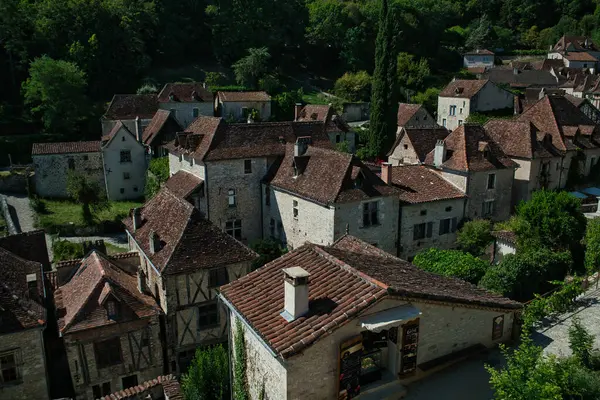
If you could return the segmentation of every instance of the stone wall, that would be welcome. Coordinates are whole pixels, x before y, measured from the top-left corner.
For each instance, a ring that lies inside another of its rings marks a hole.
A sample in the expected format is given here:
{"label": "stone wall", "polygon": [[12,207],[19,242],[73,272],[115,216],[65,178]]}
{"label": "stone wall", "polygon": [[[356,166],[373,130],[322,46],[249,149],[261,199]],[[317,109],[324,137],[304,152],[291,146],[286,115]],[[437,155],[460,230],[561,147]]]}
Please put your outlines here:
{"label": "stone wall", "polygon": [[171,113],[183,128],[186,129],[196,118],[194,115],[194,109],[198,109],[199,115],[214,117],[214,105],[212,101],[210,102],[169,102],[159,103],[159,108],[165,110],[171,111]]}
{"label": "stone wall", "polygon": [[0,192],[5,193],[14,193],[27,194],[28,182],[30,178],[30,174],[12,173],[8,175],[0,175]]}
{"label": "stone wall", "polygon": [[[470,99],[465,98],[445,97],[439,97],[438,102],[437,123],[441,126],[443,126],[452,131],[467,120],[472,108]],[[450,106],[452,105],[456,106],[456,110],[455,115],[450,115]]]}
{"label": "stone wall", "polygon": [[370,103],[367,102],[363,103],[344,103],[343,108],[342,116],[345,121],[350,122],[365,121],[369,119],[370,115]]}
{"label": "stone wall", "polygon": [[[482,218],[489,218],[495,221],[501,221],[506,220],[511,216],[512,195],[512,191],[514,179],[514,169],[503,169],[501,170],[495,170],[480,172],[474,172],[470,174],[467,193],[468,197],[467,203],[466,216],[471,219]],[[494,200],[494,213],[490,216],[486,216],[482,215],[484,202],[488,200]],[[494,189],[487,189],[488,177],[491,173],[496,174],[496,183]]]}
{"label": "stone wall", "polygon": [[514,109],[514,95],[508,91],[499,87],[491,82],[488,82],[471,100],[471,112],[483,112],[496,110],[509,109],[507,108]]}
{"label": "stone wall", "polygon": [[69,170],[69,160],[73,160],[73,172],[87,176],[93,181],[97,182],[99,186],[103,189],[105,188],[103,163],[101,151],[92,153],[79,153],[47,155],[33,155],[33,162],[35,170],[35,188],[38,196],[46,198],[67,198],[67,181]]}
{"label": "stone wall", "polygon": [[22,363],[20,368],[20,372],[22,379],[20,383],[12,385],[0,386],[0,398],[10,400],[25,400],[36,399],[45,400],[49,398],[48,390],[46,364],[43,340],[43,329],[30,329],[10,334],[2,335],[0,342],[0,354],[9,353],[14,351]]}
{"label": "stone wall", "polygon": [[408,136],[404,132],[400,127],[397,133],[403,135],[399,143],[393,150],[392,154],[389,156],[388,161],[390,163],[394,166],[398,166],[404,164],[420,164],[420,161]]}
{"label": "stone wall", "polygon": [[259,112],[259,117],[261,121],[268,121],[271,116],[271,101],[248,101],[246,102],[228,102],[220,103],[220,116],[227,120],[232,118],[236,121],[241,121],[246,122],[243,113],[243,108],[254,109]]}

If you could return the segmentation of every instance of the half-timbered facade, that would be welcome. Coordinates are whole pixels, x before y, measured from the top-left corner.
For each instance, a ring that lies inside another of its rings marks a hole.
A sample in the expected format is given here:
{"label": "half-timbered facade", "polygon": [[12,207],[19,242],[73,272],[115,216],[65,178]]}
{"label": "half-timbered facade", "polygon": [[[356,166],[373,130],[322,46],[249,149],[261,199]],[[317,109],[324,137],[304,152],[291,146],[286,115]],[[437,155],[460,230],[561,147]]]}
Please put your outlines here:
{"label": "half-timbered facade", "polygon": [[225,312],[217,303],[217,288],[250,272],[252,261],[257,257],[255,253],[202,217],[200,211],[187,201],[171,191],[168,187],[164,188],[142,208],[133,210],[131,216],[124,221],[128,234],[130,248],[139,252],[141,261],[140,279],[159,304],[166,316],[166,342],[168,365],[171,372],[185,372],[198,347],[227,341],[227,320]]}
{"label": "half-timbered facade", "polygon": [[160,341],[159,309],[154,299],[148,295],[134,273],[128,268],[94,250],[77,265],[73,269],[70,278],[55,291],[59,333],[64,339],[72,381],[77,399],[94,399],[111,394],[115,391],[129,388],[160,375],[163,370],[163,353]]}

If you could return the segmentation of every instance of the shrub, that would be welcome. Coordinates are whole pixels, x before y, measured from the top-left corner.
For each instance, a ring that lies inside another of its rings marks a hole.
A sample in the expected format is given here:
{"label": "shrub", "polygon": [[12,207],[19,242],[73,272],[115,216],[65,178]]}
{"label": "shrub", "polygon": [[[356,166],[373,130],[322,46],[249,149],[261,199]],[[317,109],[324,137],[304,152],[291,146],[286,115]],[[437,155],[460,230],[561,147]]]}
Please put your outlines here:
{"label": "shrub", "polygon": [[68,260],[78,259],[84,256],[83,252],[83,248],[82,244],[78,243],[73,243],[66,240],[57,240],[52,243],[52,247],[54,258],[53,262]]}
{"label": "shrub", "polygon": [[198,348],[194,358],[187,372],[182,376],[182,389],[185,400],[224,400],[230,398],[229,366],[227,350],[220,344],[213,347],[205,348]]}
{"label": "shrub", "polygon": [[259,257],[253,263],[251,268],[255,269],[259,268],[271,261],[276,259],[287,252],[281,245],[280,242],[273,239],[263,239],[257,241],[250,245],[251,249],[258,253]]}
{"label": "shrub", "polygon": [[488,245],[493,241],[493,237],[491,234],[491,222],[487,220],[478,219],[480,220],[469,221],[464,224],[457,234],[457,244],[459,245],[460,249],[475,256],[479,256],[484,253]]}
{"label": "shrub", "polygon": [[335,82],[334,89],[335,95],[350,101],[368,101],[371,94],[371,76],[365,71],[358,71],[360,72],[353,73],[347,72]]}
{"label": "shrub", "polygon": [[427,250],[419,252],[412,262],[421,269],[441,275],[455,277],[476,284],[485,274],[489,267],[488,263],[469,254],[456,250],[442,250],[431,248]]}
{"label": "shrub", "polygon": [[593,348],[594,336],[589,333],[581,323],[580,317],[573,317],[571,325],[569,329],[569,346],[572,351],[574,356],[581,361],[584,366],[589,367],[590,363],[590,358]]}
{"label": "shrub", "polygon": [[225,77],[222,73],[218,72],[207,72],[205,76],[205,82],[207,86],[211,88],[220,86],[224,83]]}
{"label": "shrub", "polygon": [[153,174],[154,174],[160,183],[165,182],[169,177],[170,172],[169,171],[169,162],[168,157],[161,157],[159,158],[155,158],[150,161],[149,170]]}

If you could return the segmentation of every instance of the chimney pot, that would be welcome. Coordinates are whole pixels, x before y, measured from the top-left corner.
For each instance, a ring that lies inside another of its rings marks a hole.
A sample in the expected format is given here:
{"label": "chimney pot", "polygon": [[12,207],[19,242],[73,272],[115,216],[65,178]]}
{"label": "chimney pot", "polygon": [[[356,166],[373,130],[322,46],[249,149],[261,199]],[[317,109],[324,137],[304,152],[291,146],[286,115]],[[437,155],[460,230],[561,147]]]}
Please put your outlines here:
{"label": "chimney pot", "polygon": [[386,184],[391,185],[392,183],[392,174],[393,168],[391,164],[389,163],[383,163],[381,166],[381,178]]}
{"label": "chimney pot", "polygon": [[294,120],[297,121],[299,119],[302,108],[303,107],[301,103],[296,103],[294,109]]}
{"label": "chimney pot", "polygon": [[284,305],[284,309],[281,314],[289,323],[306,314],[309,310],[309,273],[301,267],[292,267],[290,268],[283,269],[284,275],[284,296],[285,300]]}
{"label": "chimney pot", "polygon": [[436,167],[440,167],[443,163],[445,160],[446,155],[446,151],[445,142],[442,140],[438,140],[435,147],[434,152],[434,166]]}

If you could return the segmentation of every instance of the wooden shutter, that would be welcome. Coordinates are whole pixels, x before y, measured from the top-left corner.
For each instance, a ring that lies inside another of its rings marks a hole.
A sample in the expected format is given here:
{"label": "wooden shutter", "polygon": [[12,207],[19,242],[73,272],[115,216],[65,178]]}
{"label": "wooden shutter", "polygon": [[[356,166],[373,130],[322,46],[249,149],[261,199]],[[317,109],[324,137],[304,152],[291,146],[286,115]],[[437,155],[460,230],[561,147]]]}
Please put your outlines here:
{"label": "wooden shutter", "polygon": [[427,238],[431,238],[432,236],[433,222],[429,222],[428,224],[427,222]]}

